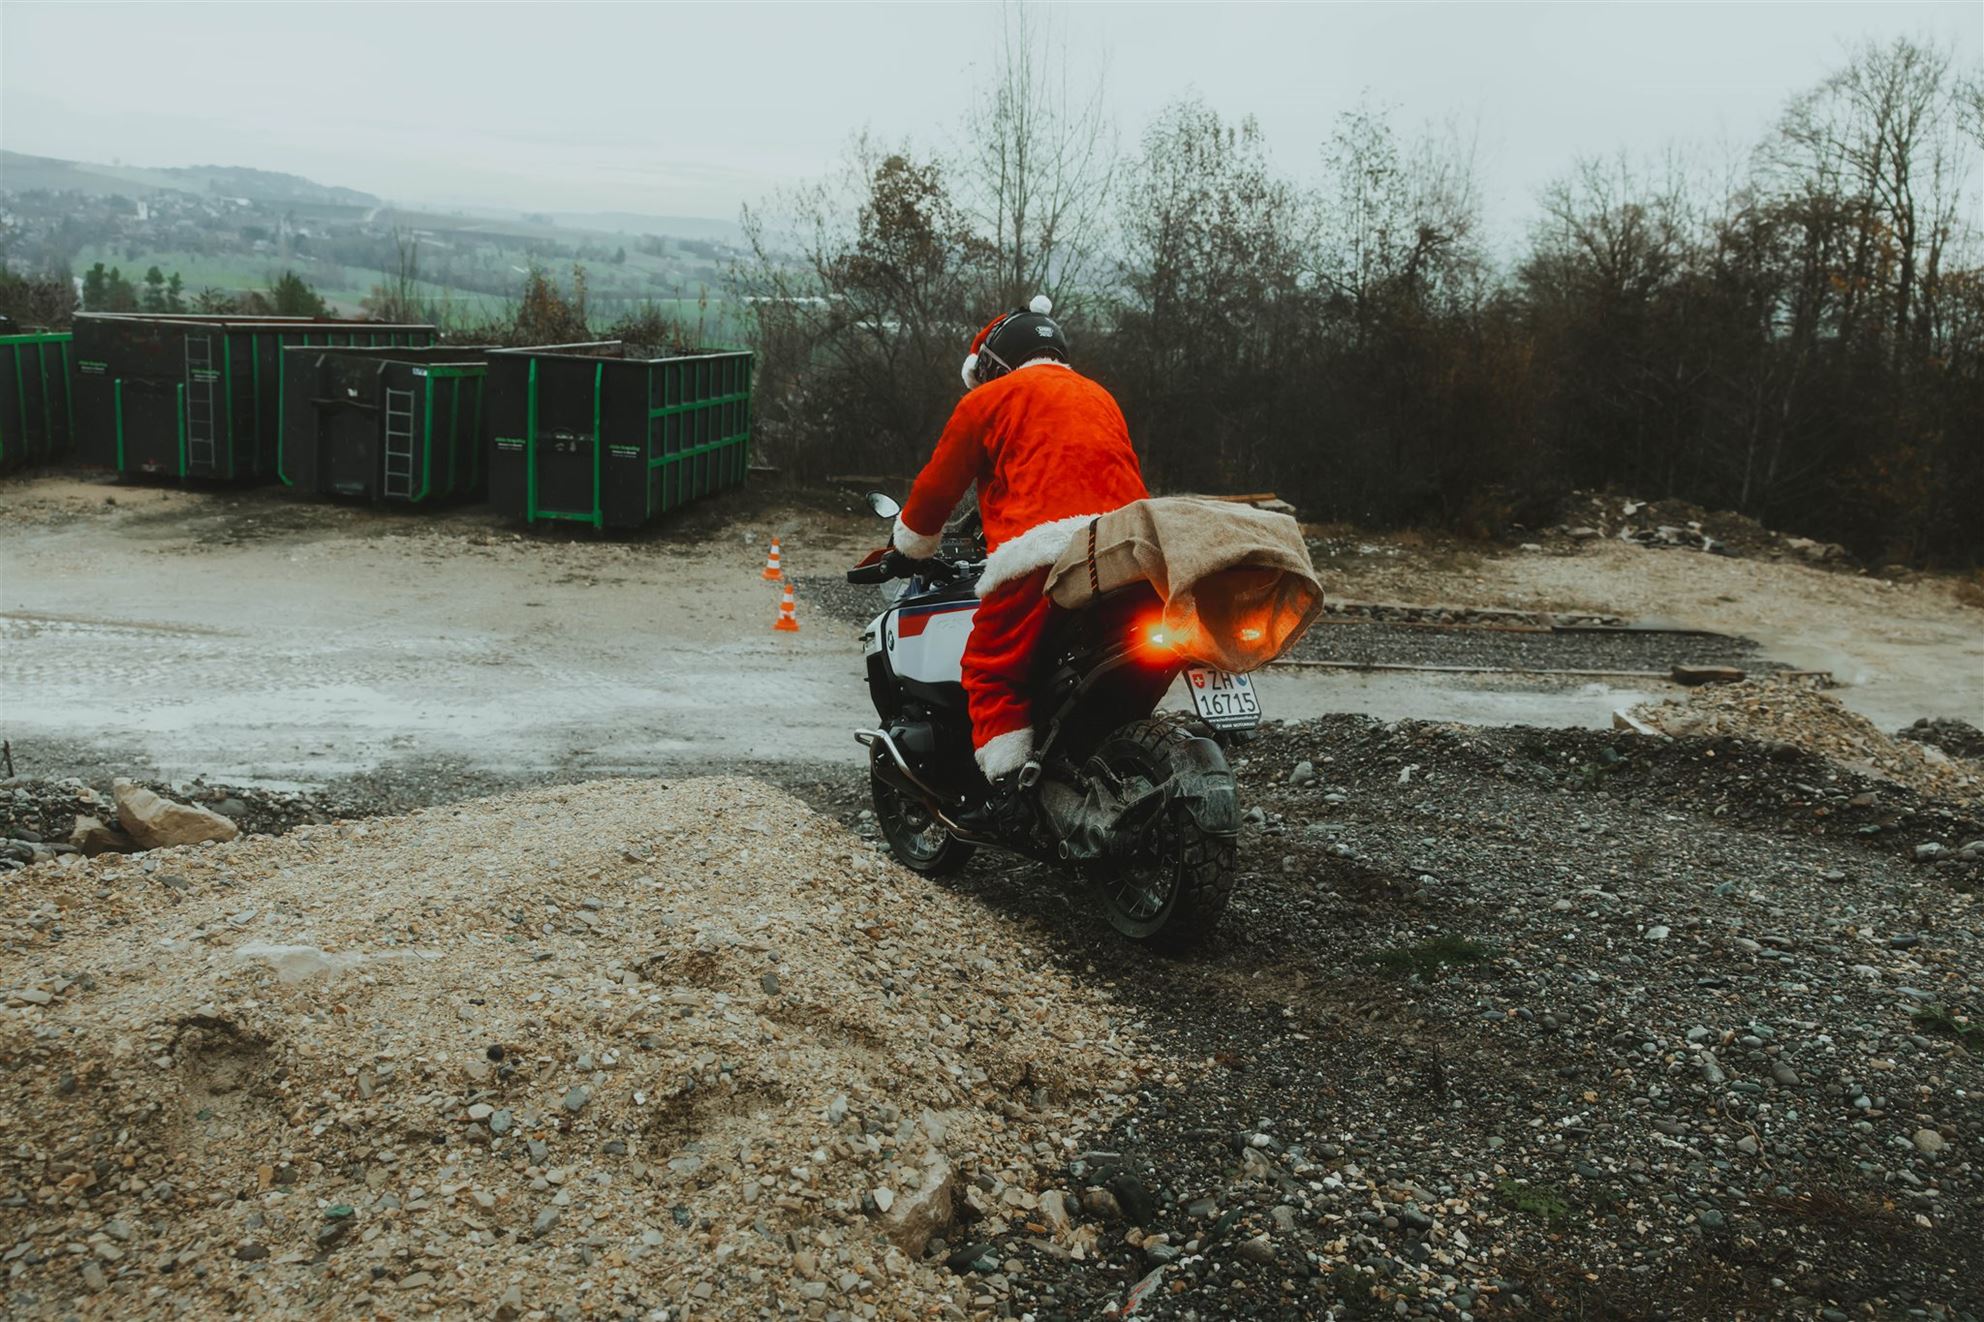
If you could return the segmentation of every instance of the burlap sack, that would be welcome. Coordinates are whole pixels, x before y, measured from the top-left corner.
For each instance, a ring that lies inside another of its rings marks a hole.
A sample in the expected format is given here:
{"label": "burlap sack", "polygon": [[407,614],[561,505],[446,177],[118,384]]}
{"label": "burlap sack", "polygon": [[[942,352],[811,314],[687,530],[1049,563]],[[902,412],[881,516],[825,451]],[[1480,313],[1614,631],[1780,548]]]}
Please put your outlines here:
{"label": "burlap sack", "polygon": [[1059,606],[1078,609],[1096,595],[1139,581],[1149,581],[1164,600],[1163,628],[1167,643],[1189,660],[1238,673],[1253,671],[1287,652],[1323,610],[1323,592],[1298,526],[1292,517],[1239,504],[1180,497],[1154,497],[1101,516],[1087,533],[1078,533],[1050,571],[1045,592]]}

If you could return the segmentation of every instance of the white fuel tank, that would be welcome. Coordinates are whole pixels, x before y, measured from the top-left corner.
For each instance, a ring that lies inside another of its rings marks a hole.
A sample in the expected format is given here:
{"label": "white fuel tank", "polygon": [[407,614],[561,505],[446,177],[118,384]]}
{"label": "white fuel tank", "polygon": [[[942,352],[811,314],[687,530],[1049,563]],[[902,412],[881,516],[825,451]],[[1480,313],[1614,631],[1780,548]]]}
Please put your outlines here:
{"label": "white fuel tank", "polygon": [[964,600],[912,605],[892,611],[883,620],[883,642],[894,674],[927,683],[958,683],[961,679],[961,660],[979,602],[973,598]]}

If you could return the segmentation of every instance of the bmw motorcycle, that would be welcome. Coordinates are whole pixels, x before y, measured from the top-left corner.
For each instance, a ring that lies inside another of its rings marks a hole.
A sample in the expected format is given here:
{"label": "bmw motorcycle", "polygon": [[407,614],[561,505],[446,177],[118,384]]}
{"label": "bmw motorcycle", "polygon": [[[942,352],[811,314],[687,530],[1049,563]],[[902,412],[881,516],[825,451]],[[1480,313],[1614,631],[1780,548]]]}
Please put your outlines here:
{"label": "bmw motorcycle", "polygon": [[[1159,947],[1178,948],[1206,935],[1226,907],[1235,884],[1239,812],[1235,781],[1218,737],[1258,726],[1262,711],[1250,678],[1190,665],[1164,643],[1161,599],[1147,583],[1106,593],[1081,610],[1057,611],[1039,652],[1032,692],[1037,748],[1020,777],[1019,805],[995,826],[962,819],[991,789],[976,765],[960,664],[979,600],[974,591],[986,554],[975,514],[931,559],[914,559],[892,549],[874,552],[846,575],[849,583],[885,585],[892,599],[863,633],[867,678],[879,725],[855,733],[869,751],[874,812],[892,854],[904,867],[935,876],[956,871],[981,847],[1012,853],[1068,869],[1096,892],[1112,925],[1127,937]],[[1182,672],[1196,711],[1190,715],[1156,710]],[[868,501],[879,518],[894,520],[898,502],[877,492]]]}

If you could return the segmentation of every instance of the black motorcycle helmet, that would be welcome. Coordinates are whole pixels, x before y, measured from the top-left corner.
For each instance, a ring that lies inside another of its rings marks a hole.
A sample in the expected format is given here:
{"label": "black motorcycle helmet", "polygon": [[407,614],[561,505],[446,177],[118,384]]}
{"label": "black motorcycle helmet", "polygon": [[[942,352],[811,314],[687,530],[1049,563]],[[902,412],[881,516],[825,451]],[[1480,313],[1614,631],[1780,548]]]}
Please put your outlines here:
{"label": "black motorcycle helmet", "polygon": [[967,390],[1015,370],[1027,362],[1046,356],[1066,364],[1070,357],[1070,346],[1060,325],[1051,318],[1052,304],[1046,295],[1035,295],[1027,308],[1004,314],[987,325],[974,340],[962,373]]}

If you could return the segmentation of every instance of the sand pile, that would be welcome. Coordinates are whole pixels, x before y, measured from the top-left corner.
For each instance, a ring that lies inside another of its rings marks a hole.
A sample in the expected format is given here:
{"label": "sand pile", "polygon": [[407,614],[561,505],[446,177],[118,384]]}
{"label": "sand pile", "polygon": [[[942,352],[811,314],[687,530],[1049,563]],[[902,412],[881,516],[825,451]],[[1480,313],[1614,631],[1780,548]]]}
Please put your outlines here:
{"label": "sand pile", "polygon": [[14,1315],[252,1312],[257,1315],[448,1312],[562,1316],[965,1315],[994,1307],[1003,1288],[996,1263],[954,1275],[944,1255],[1041,1214],[1036,1167],[1057,1167],[1149,1065],[1096,998],[1043,967],[1007,922],[886,863],[785,795],[752,781],[605,781],[133,858],[66,859],[11,875],[0,904],[0,1256]]}
{"label": "sand pile", "polygon": [[1984,805],[1984,766],[1971,759],[1953,757],[1934,745],[1888,734],[1805,679],[1757,679],[1741,683],[1700,687],[1676,699],[1641,705],[1631,714],[1662,732],[1674,736],[1734,736],[1789,744],[1824,756],[1857,772],[1901,783],[1923,794],[1970,806]]}

